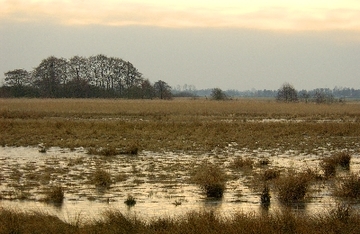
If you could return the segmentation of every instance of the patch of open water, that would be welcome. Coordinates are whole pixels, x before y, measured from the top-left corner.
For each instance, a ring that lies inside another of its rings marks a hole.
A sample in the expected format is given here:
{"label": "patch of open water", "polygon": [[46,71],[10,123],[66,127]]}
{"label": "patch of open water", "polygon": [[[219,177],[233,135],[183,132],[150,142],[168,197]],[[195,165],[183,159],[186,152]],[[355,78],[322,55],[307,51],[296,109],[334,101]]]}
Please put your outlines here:
{"label": "patch of open water", "polygon": [[[88,155],[84,149],[80,148],[73,150],[57,148],[51,148],[45,153],[40,153],[38,149],[33,147],[0,147],[0,189],[0,207],[40,211],[56,215],[65,220],[70,221],[80,215],[83,220],[98,218],[101,213],[109,209],[116,209],[125,214],[130,214],[145,218],[181,215],[193,210],[206,209],[213,209],[220,214],[225,216],[240,212],[264,212],[260,202],[261,190],[256,189],[263,184],[257,179],[256,175],[269,168],[285,171],[292,170],[297,171],[309,168],[314,169],[319,168],[320,157],[332,155],[328,152],[319,149],[318,155],[306,155],[293,151],[281,153],[275,149],[271,151],[261,150],[253,151],[245,150],[235,150],[230,145],[226,151],[205,154],[189,155],[183,153],[165,152],[156,153],[143,151],[137,156],[122,155],[110,157]],[[189,181],[193,169],[204,160],[208,160],[222,166],[229,176],[224,195],[222,199],[207,199],[199,187]],[[292,207],[302,212],[314,213],[321,212],[333,205],[338,201],[331,195],[335,180],[318,182],[311,186],[307,198],[304,203],[296,204]],[[53,185],[61,185],[65,190],[65,198],[63,204],[58,207],[42,202],[45,192]],[[97,168],[103,169],[111,174],[113,183],[109,189],[99,190],[91,182],[91,178]],[[247,157],[254,160],[256,165],[253,169],[242,170],[234,169],[230,165],[238,157]],[[351,161],[350,171],[339,171],[339,176],[354,172],[359,173],[360,161],[359,155],[353,153]],[[276,192],[271,192],[272,199],[269,211],[279,210],[282,206],[276,198]],[[129,194],[136,198],[136,206],[128,207],[124,202]],[[270,163],[266,166],[256,164],[261,159],[267,159]]]}

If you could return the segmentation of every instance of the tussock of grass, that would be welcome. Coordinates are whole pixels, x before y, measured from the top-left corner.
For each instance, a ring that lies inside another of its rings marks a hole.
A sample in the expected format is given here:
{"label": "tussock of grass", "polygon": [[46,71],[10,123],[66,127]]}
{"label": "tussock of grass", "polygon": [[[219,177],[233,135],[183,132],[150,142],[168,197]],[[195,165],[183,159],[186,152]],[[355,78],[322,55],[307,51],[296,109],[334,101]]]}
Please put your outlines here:
{"label": "tussock of grass", "polygon": [[136,201],[135,197],[131,196],[133,195],[128,195],[127,198],[124,203],[128,206],[130,207],[135,205],[136,203]]}
{"label": "tussock of grass", "polygon": [[322,159],[320,166],[323,170],[324,172],[324,176],[327,178],[332,177],[336,175],[336,167],[339,166],[347,170],[349,170],[350,166],[351,155],[349,153],[345,152],[338,152],[340,153],[336,153],[329,157]]}
{"label": "tussock of grass", "polygon": [[110,173],[102,169],[98,168],[94,173],[92,176],[91,180],[93,184],[95,184],[96,187],[103,188],[109,188],[112,183],[111,177]]}
{"label": "tussock of grass", "polygon": [[280,175],[280,171],[276,169],[268,169],[264,171],[261,176],[264,181],[272,180],[278,178]]}
{"label": "tussock of grass", "polygon": [[360,198],[360,175],[358,174],[351,173],[351,174],[347,176],[342,178],[339,180],[339,184],[337,187],[335,191],[335,195],[340,196],[338,197],[352,198],[356,199]]}
{"label": "tussock of grass", "polygon": [[45,201],[49,203],[53,203],[59,205],[61,205],[63,203],[64,195],[64,189],[60,186],[52,186],[54,187],[50,187],[48,191],[46,193]]}
{"label": "tussock of grass", "polygon": [[237,159],[236,157],[232,163],[231,163],[230,167],[236,169],[251,169],[253,167],[254,161],[252,159],[243,157],[237,157]]}
{"label": "tussock of grass", "polygon": [[225,185],[227,177],[223,169],[217,165],[209,162],[204,161],[201,165],[199,165],[191,179],[192,181],[193,182],[199,185],[201,189],[205,192],[207,197],[221,198],[222,197],[226,187]]}
{"label": "tussock of grass", "polygon": [[334,177],[336,174],[336,170],[337,162],[333,160],[333,158],[328,157],[330,158],[325,158],[320,162],[320,166],[322,169],[324,173],[325,178],[327,178]]}
{"label": "tussock of grass", "polygon": [[289,173],[289,174],[285,176],[280,178],[276,181],[276,185],[275,185],[278,191],[278,197],[280,201],[286,204],[291,204],[289,203],[301,201],[304,199],[308,189],[309,183],[311,181],[312,177],[307,173]]}
{"label": "tussock of grass", "polygon": [[333,156],[335,161],[342,167],[343,167],[343,168],[348,170],[350,168],[350,164],[351,156],[348,152],[341,152],[337,153]]}
{"label": "tussock of grass", "polygon": [[270,205],[271,196],[270,193],[270,189],[268,185],[264,185],[263,191],[262,191],[260,199],[261,203],[262,206],[267,207]]}

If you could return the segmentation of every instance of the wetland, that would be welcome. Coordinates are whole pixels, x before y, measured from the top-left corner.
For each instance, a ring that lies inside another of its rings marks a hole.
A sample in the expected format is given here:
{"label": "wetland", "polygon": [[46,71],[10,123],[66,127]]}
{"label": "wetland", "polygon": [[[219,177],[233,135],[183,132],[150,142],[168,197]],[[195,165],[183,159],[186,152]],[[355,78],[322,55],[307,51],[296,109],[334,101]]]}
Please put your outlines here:
{"label": "wetland", "polygon": [[[176,99],[171,101],[151,100],[57,99],[0,99],[0,165],[2,169],[0,175],[0,207],[6,211],[15,209],[19,212],[42,212],[58,218],[63,222],[72,224],[74,220],[81,219],[82,226],[93,222],[110,210],[117,210],[111,215],[120,214],[150,222],[155,219],[175,219],[185,217],[193,212],[209,212],[225,219],[232,219],[240,214],[253,214],[260,218],[264,213],[273,214],[284,209],[303,215],[323,215],[330,208],[336,209],[346,204],[356,213],[360,209],[359,196],[344,196],[338,190],[343,190],[348,178],[355,177],[354,187],[358,187],[360,163],[359,153],[360,139],[360,104],[356,102],[330,104],[294,103],[281,103],[269,100],[254,100],[246,99],[222,101]],[[206,193],[193,179],[197,169],[201,170],[205,162],[215,165],[224,173],[225,189],[220,198],[208,197]],[[284,203],[280,195],[280,181],[292,174],[306,174],[308,179],[304,197]],[[328,169],[324,165],[326,160],[340,154],[346,154],[351,158],[348,167],[335,165],[334,174],[328,174]],[[51,188],[60,188],[63,196],[60,203],[49,202],[48,195]],[[264,206],[261,198],[265,184],[269,189],[270,203]],[[131,197],[134,203],[126,203]]]}

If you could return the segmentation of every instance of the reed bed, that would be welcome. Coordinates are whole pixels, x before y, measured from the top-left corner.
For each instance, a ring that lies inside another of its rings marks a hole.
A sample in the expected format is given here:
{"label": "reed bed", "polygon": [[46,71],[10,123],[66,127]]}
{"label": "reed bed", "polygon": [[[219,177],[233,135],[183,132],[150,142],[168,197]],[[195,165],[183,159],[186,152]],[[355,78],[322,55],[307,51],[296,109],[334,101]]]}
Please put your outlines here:
{"label": "reed bed", "polygon": [[133,216],[126,216],[116,210],[109,210],[103,213],[101,218],[93,220],[89,223],[82,223],[80,216],[69,222],[65,222],[54,216],[45,213],[37,212],[24,212],[0,208],[0,233],[72,233],[76,234],[89,233],[154,233],[239,233],[265,233],[331,233],[358,233],[358,228],[360,224],[360,215],[352,210],[350,206],[342,205],[338,205],[321,215],[305,216],[286,209],[271,214],[257,215],[250,213],[239,213],[231,217],[222,217],[211,211],[207,212],[202,211],[196,212],[191,212],[181,217],[175,218],[168,217],[162,218],[158,218],[148,221],[143,221]]}
{"label": "reed bed", "polygon": [[81,146],[94,149],[107,148],[147,150],[157,151],[161,150],[208,151],[217,148],[225,148],[230,142],[235,142],[237,148],[259,149],[278,148],[282,150],[292,149],[311,154],[317,147],[324,147],[330,150],[343,148],[356,149],[360,134],[360,105],[356,103],[321,105],[298,103],[282,103],[266,100],[237,100],[222,102],[201,99],[197,100],[176,99],[171,101],[149,100],[58,99],[0,99],[0,145],[17,146],[37,145],[42,143],[49,147],[56,146],[72,148]]}

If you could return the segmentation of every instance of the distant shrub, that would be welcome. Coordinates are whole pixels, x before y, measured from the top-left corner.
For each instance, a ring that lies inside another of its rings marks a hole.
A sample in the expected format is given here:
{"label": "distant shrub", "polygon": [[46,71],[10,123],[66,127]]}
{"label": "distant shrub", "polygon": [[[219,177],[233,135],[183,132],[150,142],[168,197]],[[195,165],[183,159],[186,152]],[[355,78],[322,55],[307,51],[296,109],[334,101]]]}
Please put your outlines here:
{"label": "distant shrub", "polygon": [[211,99],[216,100],[227,100],[228,98],[224,92],[219,88],[214,88],[211,92]]}
{"label": "distant shrub", "polygon": [[217,165],[208,162],[204,162],[197,168],[192,178],[192,181],[200,186],[200,188],[204,190],[206,193],[207,197],[221,198],[223,195],[225,189],[226,175],[223,169]]}
{"label": "distant shrub", "polygon": [[296,102],[298,101],[298,97],[297,92],[294,87],[290,84],[288,83],[284,83],[278,91],[276,96],[276,100],[278,101],[285,102]]}

